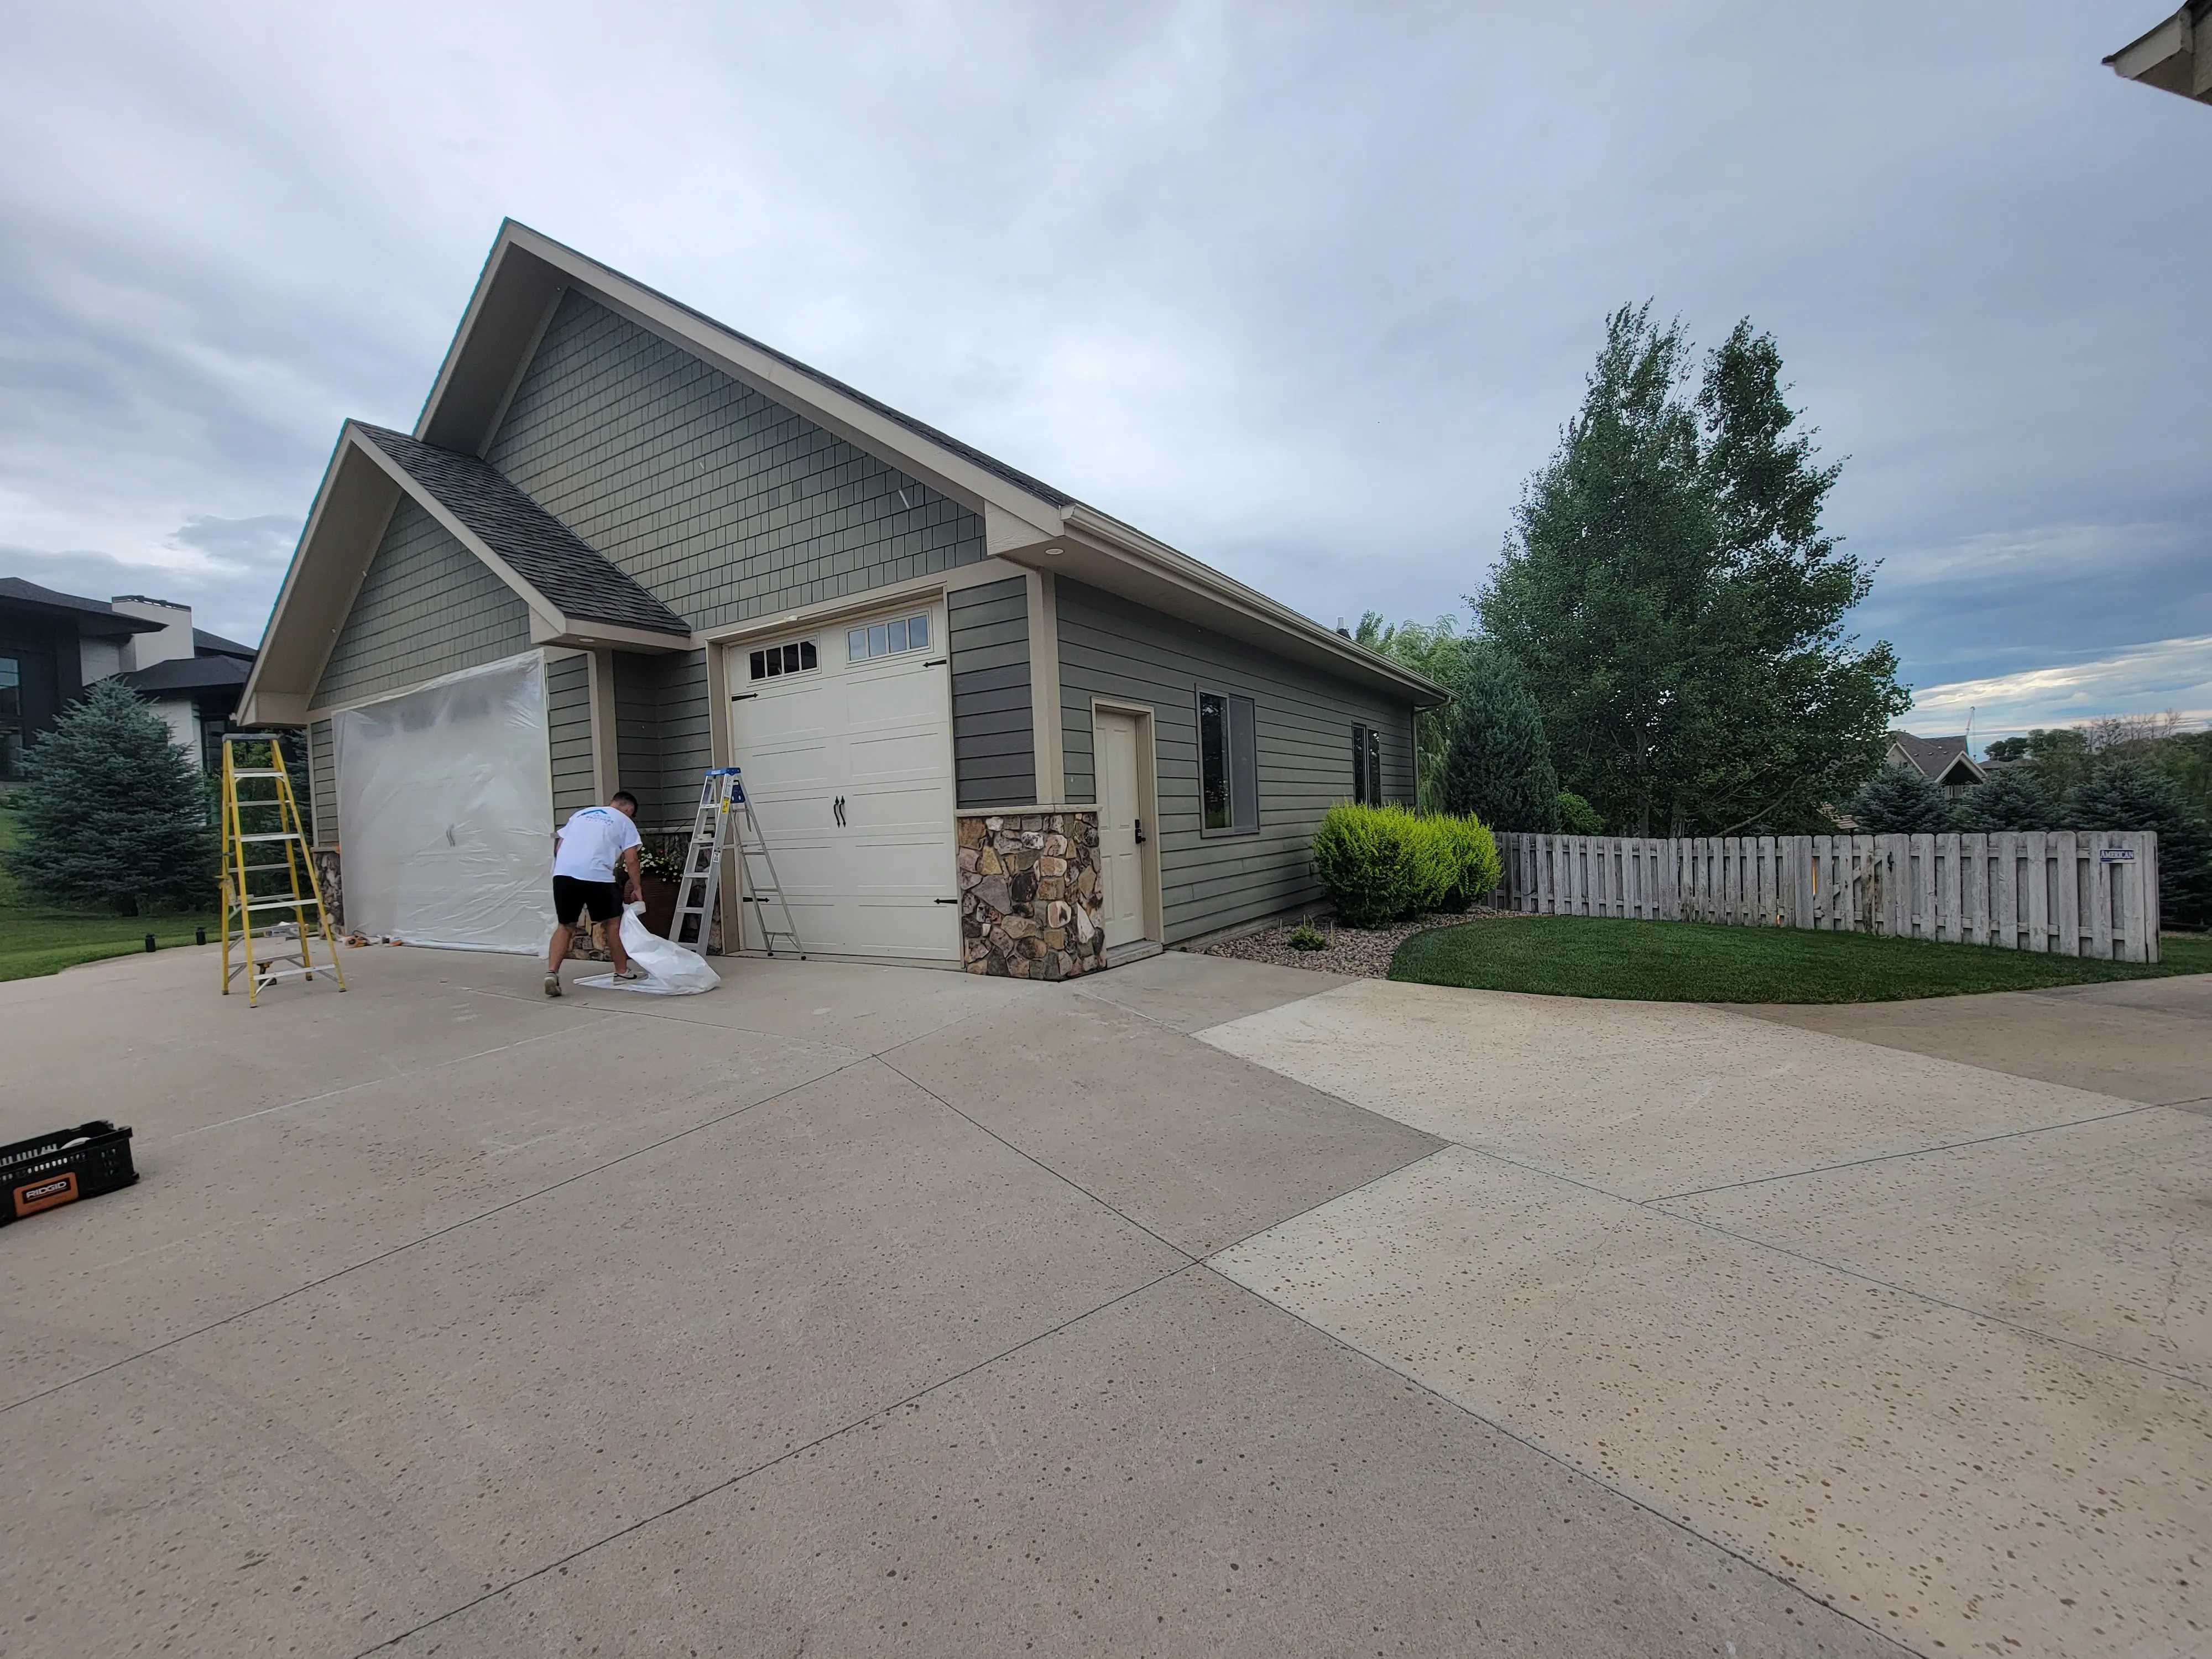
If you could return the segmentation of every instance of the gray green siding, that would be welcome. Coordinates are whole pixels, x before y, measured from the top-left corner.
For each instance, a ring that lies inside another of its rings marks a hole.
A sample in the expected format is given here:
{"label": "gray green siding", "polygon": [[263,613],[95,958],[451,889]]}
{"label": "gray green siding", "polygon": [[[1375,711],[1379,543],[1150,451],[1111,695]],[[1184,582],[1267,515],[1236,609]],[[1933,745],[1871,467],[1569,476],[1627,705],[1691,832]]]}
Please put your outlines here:
{"label": "gray green siding", "polygon": [[555,824],[563,823],[571,813],[598,803],[594,774],[590,686],[590,659],[576,654],[550,659],[546,668],[546,693]]}
{"label": "gray green siding", "polygon": [[639,798],[641,829],[689,829],[696,810],[703,772],[712,764],[706,653],[702,651],[665,655],[614,653],[613,674],[619,784]]}
{"label": "gray green siding", "polygon": [[962,809],[1024,805],[1036,801],[1036,786],[1028,626],[1027,583],[1020,577],[951,592],[948,596],[948,629],[957,800]]}
{"label": "gray green siding", "polygon": [[310,842],[316,846],[332,846],[339,842],[336,768],[331,722],[328,720],[311,721],[307,728],[310,771]]}
{"label": "gray green siding", "polygon": [[[1165,939],[1171,943],[1326,902],[1310,869],[1310,839],[1328,807],[1352,797],[1351,727],[1357,722],[1381,731],[1385,797],[1413,802],[1412,707],[1104,592],[1061,580],[1056,585],[1067,801],[1087,802],[1096,799],[1091,700],[1099,697],[1152,706],[1158,774],[1158,844]],[[1200,684],[1255,701],[1261,830],[1256,836],[1201,836],[1195,701]]]}
{"label": "gray green siding", "polygon": [[485,459],[696,628],[714,627],[828,600],[979,561],[985,556],[981,518],[640,326],[572,291],[562,297]]}
{"label": "gray green siding", "polygon": [[528,611],[524,602],[410,497],[401,495],[310,702],[318,706],[367,697],[527,651],[531,647]]}

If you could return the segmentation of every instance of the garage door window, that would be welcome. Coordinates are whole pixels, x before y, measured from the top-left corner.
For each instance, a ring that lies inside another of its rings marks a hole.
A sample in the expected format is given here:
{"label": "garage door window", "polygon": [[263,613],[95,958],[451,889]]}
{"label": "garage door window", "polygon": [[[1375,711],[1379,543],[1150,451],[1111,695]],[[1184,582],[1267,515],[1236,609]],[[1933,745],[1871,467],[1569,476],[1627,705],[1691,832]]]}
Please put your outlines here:
{"label": "garage door window", "polygon": [[772,677],[813,671],[818,668],[817,646],[814,641],[807,640],[750,652],[749,663],[750,678],[756,681]]}
{"label": "garage door window", "polygon": [[848,661],[856,662],[912,651],[929,649],[931,627],[927,612],[848,631]]}

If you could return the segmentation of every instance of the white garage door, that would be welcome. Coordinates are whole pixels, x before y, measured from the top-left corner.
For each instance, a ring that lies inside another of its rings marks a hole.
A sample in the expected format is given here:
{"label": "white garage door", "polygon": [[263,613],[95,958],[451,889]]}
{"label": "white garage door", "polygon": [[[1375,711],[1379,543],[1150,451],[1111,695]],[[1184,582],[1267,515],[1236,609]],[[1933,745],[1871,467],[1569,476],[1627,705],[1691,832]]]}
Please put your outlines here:
{"label": "white garage door", "polygon": [[[958,959],[957,854],[948,672],[940,606],[926,605],[742,650],[732,655],[732,748],[807,952],[939,961]],[[745,945],[759,949],[758,932],[748,915]]]}

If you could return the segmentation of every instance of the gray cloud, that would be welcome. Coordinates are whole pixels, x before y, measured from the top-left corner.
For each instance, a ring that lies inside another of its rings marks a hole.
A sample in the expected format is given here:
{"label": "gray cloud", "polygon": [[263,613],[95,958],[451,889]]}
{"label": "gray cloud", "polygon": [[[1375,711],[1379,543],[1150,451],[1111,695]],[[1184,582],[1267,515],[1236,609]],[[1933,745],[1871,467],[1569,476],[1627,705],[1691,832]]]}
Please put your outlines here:
{"label": "gray cloud", "polygon": [[283,568],[264,543],[193,540],[196,522],[299,523],[344,415],[410,423],[501,214],[520,217],[1066,487],[1319,617],[1437,614],[1481,581],[1523,477],[1553,447],[1611,306],[1650,296],[1710,343],[1744,313],[1773,331],[1826,448],[1850,458],[1832,519],[1855,550],[1885,562],[1863,625],[1895,639],[1923,685],[2205,631],[2212,493],[2195,487],[2212,332],[2193,327],[2212,251],[2203,108],[2117,82],[2097,61],[2143,21],[2051,1],[1808,9],[1705,3],[1583,19],[1552,9],[1140,3],[1108,9],[890,3],[848,9],[386,6],[374,29],[316,8],[54,8],[22,20],[0,72],[0,139],[38,161],[0,179],[0,543],[90,554],[7,555],[9,569],[95,592],[175,579],[251,638]]}

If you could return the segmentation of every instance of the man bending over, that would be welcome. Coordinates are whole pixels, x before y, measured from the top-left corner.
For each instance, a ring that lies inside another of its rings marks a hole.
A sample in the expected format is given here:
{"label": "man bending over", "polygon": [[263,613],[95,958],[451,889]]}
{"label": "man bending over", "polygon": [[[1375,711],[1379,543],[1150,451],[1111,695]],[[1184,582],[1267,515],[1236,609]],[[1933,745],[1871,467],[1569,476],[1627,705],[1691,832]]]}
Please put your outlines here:
{"label": "man bending over", "polygon": [[[557,924],[551,939],[544,990],[550,998],[562,995],[561,965],[572,944],[579,915],[587,913],[592,923],[614,924],[622,913],[623,886],[633,898],[640,896],[640,837],[633,821],[639,805],[635,797],[626,791],[617,792],[607,805],[586,808],[573,814],[557,834],[554,863],[553,888]],[[617,979],[636,979],[642,975],[632,967],[620,939],[618,926],[609,925],[605,932]],[[627,880],[618,886],[616,872],[619,864]]]}

